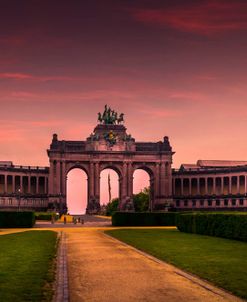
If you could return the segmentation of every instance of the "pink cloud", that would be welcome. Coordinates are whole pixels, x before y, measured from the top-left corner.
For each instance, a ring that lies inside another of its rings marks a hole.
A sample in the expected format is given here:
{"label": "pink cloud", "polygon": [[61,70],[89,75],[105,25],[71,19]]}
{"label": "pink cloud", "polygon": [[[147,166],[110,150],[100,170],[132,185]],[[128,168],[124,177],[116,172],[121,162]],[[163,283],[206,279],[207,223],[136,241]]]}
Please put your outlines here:
{"label": "pink cloud", "polygon": [[10,79],[21,80],[32,79],[33,77],[33,76],[29,74],[19,73],[0,73],[0,78],[5,79]]}
{"label": "pink cloud", "polygon": [[39,95],[31,92],[25,91],[13,91],[15,92],[11,92],[10,95],[11,97],[18,98],[34,98],[39,97]]}
{"label": "pink cloud", "polygon": [[81,78],[66,76],[48,76],[46,75],[42,76],[38,76],[31,74],[24,73],[20,73],[16,72],[17,73],[6,72],[8,73],[0,73],[0,79],[5,79],[22,80],[26,80],[45,81],[64,81],[80,79]]}
{"label": "pink cloud", "polygon": [[227,2],[209,0],[204,2],[177,8],[159,9],[139,9],[134,11],[133,15],[136,20],[144,23],[170,27],[182,31],[196,33],[204,35],[208,35],[215,34],[232,30],[247,30],[247,3],[239,2]]}

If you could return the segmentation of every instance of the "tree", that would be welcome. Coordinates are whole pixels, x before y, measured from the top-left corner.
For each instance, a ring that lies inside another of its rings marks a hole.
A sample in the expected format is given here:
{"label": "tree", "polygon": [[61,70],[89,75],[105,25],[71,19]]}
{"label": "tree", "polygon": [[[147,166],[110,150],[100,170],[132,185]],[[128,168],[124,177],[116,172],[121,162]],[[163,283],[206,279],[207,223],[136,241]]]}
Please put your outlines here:
{"label": "tree", "polygon": [[150,189],[146,187],[140,193],[136,194],[134,194],[133,199],[134,207],[136,212],[147,212],[149,208],[149,199]]}
{"label": "tree", "polygon": [[110,201],[112,202],[109,202],[106,206],[106,215],[108,216],[112,216],[112,214],[118,210],[119,200],[119,198],[115,198]]}

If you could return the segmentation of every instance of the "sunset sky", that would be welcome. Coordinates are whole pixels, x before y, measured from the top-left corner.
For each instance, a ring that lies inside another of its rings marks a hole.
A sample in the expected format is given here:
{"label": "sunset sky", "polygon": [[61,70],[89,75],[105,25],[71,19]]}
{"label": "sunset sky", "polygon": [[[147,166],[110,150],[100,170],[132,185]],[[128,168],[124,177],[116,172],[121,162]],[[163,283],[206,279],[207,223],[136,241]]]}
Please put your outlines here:
{"label": "sunset sky", "polygon": [[105,103],[109,104],[114,109],[125,113],[127,131],[138,141],[159,141],[167,134],[175,152],[174,167],[178,167],[182,163],[192,163],[199,159],[226,159],[247,160],[247,88],[247,1],[179,0],[88,0],[81,1],[15,0],[1,0],[0,19],[0,95],[1,111],[0,140],[1,144],[0,160],[11,160],[16,164],[39,165],[48,165],[47,150],[53,133],[57,132],[60,139],[75,140],[84,140],[92,131],[97,121],[97,112],[102,110]]}

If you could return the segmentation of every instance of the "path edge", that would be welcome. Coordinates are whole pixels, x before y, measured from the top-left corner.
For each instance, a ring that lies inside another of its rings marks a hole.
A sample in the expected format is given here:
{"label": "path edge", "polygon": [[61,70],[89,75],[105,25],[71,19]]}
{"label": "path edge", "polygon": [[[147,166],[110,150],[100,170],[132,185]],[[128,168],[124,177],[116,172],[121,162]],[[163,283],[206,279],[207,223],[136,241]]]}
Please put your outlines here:
{"label": "path edge", "polygon": [[105,233],[105,231],[101,231],[102,234],[107,237],[113,241],[115,241],[131,249],[144,256],[157,263],[161,264],[167,268],[171,270],[176,274],[187,279],[192,282],[205,289],[219,296],[229,300],[230,301],[238,302],[242,302],[247,301],[247,300],[244,299],[234,295],[234,294],[222,288],[218,287],[212,283],[197,276],[182,270],[171,264],[157,258],[124,242],[112,236]]}
{"label": "path edge", "polygon": [[67,239],[66,235],[62,230],[59,234],[59,243],[57,255],[56,279],[55,286],[55,292],[53,300],[53,302],[69,302],[69,298],[68,277],[68,273],[67,252]]}

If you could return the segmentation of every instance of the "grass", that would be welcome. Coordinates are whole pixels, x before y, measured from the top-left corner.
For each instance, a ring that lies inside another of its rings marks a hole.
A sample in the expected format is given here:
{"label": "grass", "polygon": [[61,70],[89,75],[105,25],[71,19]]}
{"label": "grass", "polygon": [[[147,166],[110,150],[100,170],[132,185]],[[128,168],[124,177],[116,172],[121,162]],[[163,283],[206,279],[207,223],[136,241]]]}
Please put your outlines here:
{"label": "grass", "polygon": [[186,271],[194,274],[213,283],[218,286],[223,288],[243,298],[247,299],[247,243],[233,240],[185,233],[180,232],[176,230],[156,229],[120,229],[107,231],[106,233],[139,249],[148,253],[158,258],[174,265]]}
{"label": "grass", "polygon": [[19,233],[4,235],[0,235],[0,300],[4,302],[11,302],[16,301],[20,302],[35,301],[51,301],[53,292],[52,288],[52,284],[54,277],[54,259],[56,252],[56,243],[57,233],[50,231],[29,231]]}

